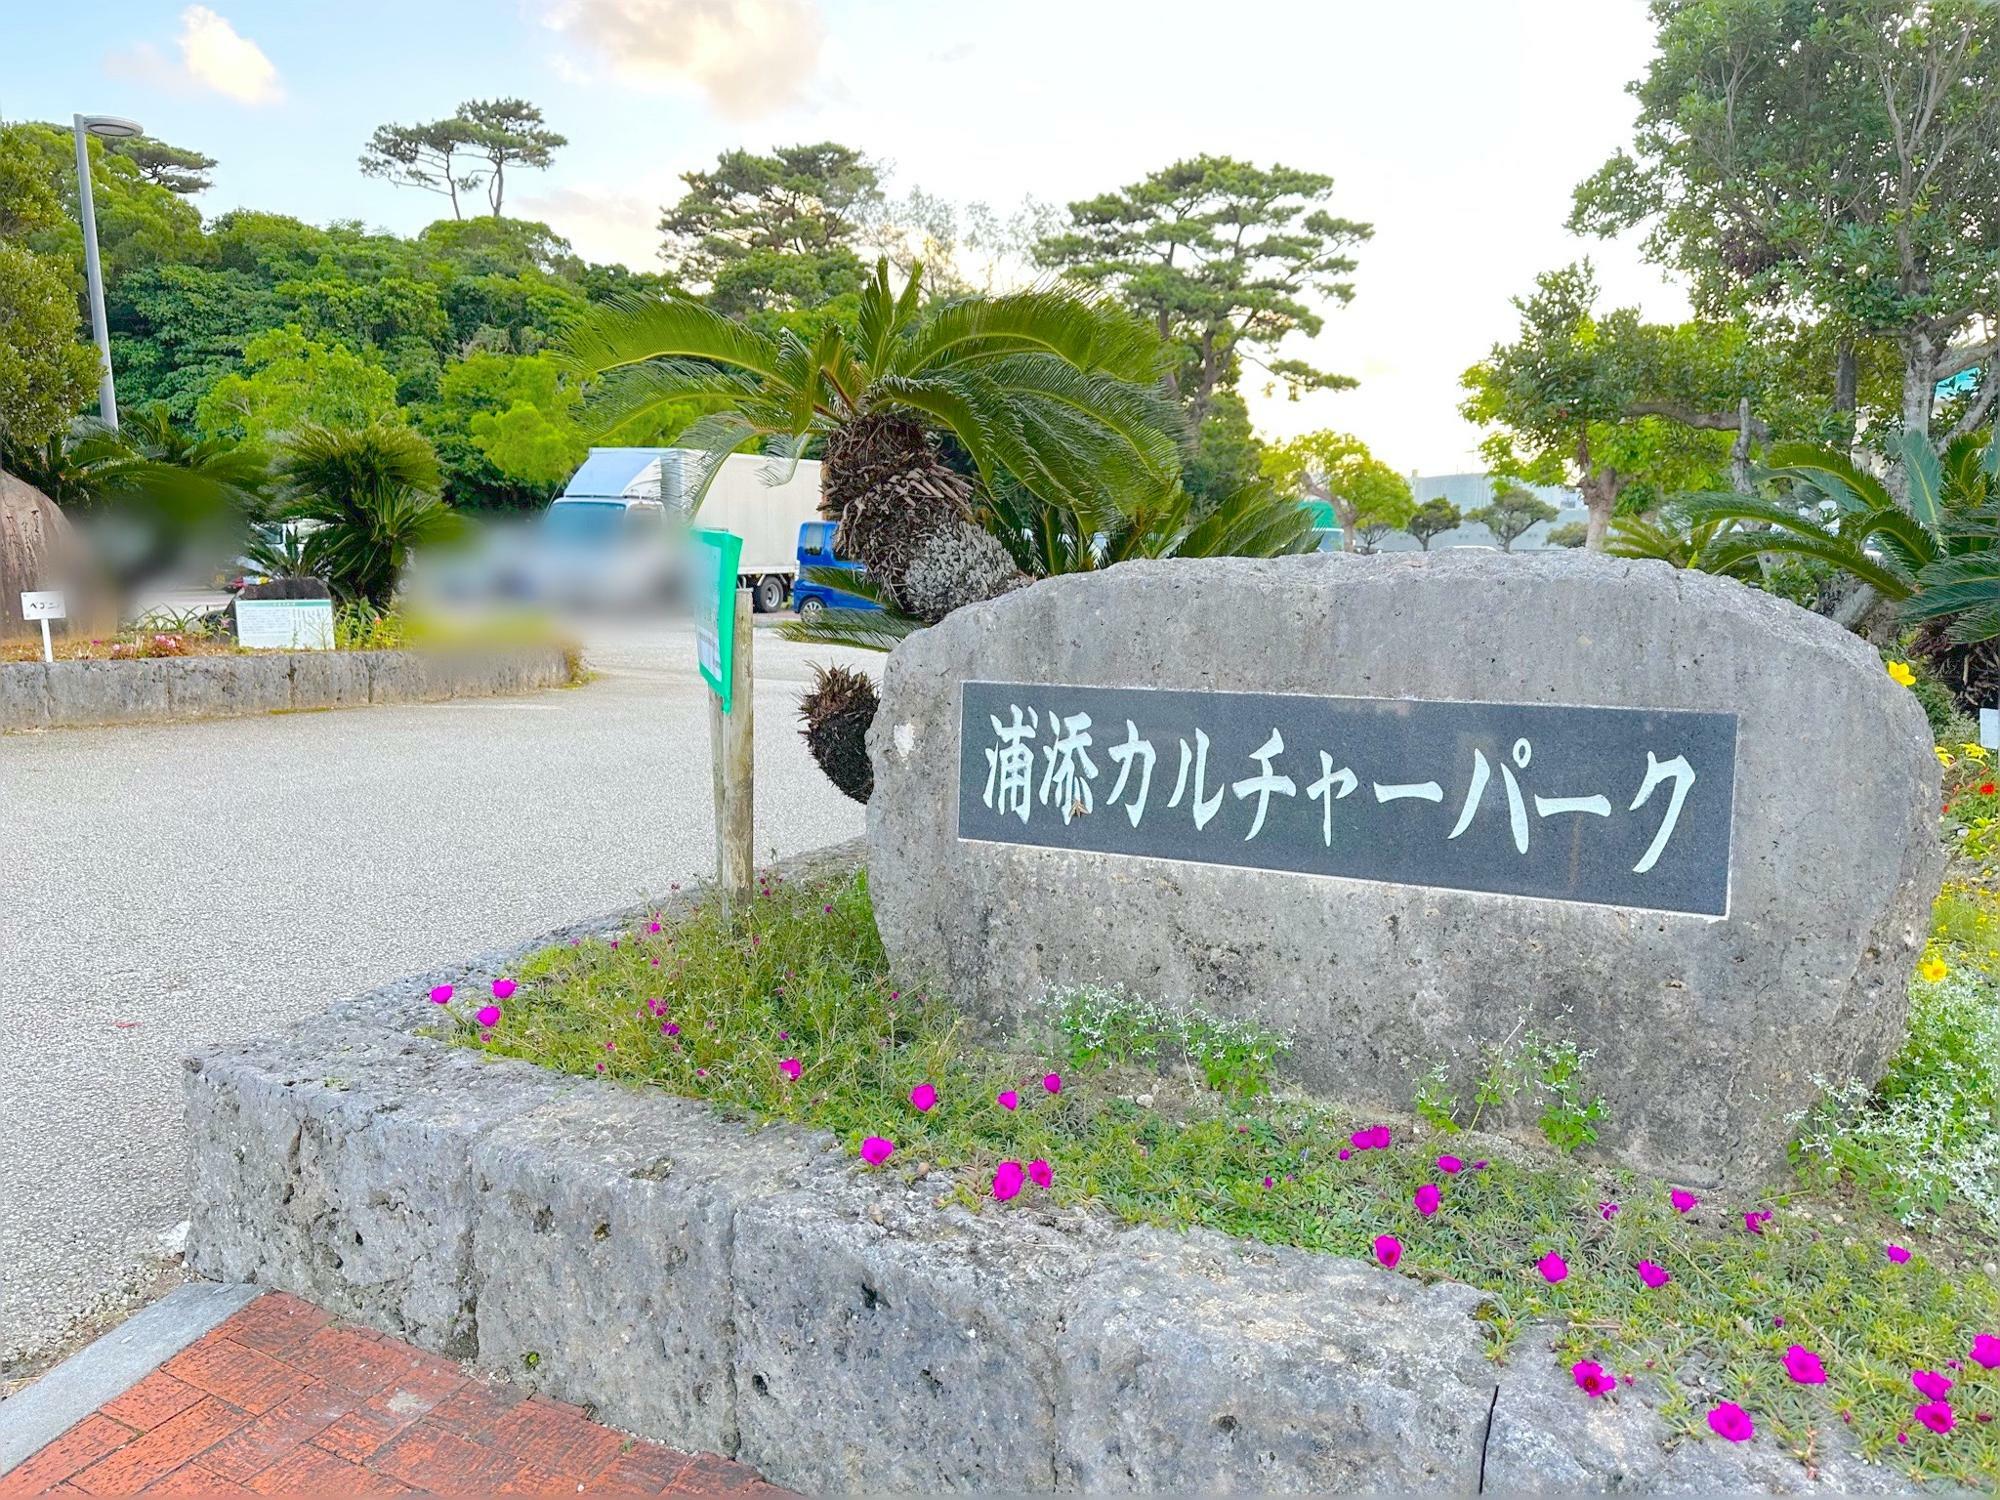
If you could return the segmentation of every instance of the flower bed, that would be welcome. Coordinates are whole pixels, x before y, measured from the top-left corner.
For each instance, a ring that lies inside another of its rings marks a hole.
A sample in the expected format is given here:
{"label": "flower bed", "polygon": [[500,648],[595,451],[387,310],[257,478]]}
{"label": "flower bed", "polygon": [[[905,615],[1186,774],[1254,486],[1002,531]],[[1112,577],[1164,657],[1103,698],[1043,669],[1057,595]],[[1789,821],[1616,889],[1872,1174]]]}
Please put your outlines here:
{"label": "flower bed", "polygon": [[[1045,1037],[989,1038],[939,996],[902,990],[887,973],[861,879],[799,885],[771,875],[733,928],[712,903],[673,923],[655,916],[609,938],[580,938],[527,959],[490,989],[445,985],[431,996],[455,1042],[562,1071],[659,1087],[748,1119],[793,1121],[834,1131],[863,1171],[944,1182],[933,1206],[994,1214],[1097,1209],[1127,1223],[1214,1229],[1244,1239],[1370,1259],[1424,1282],[1460,1282],[1486,1292],[1487,1354],[1506,1363],[1524,1330],[1553,1324],[1578,1404],[1636,1395],[1683,1435],[1737,1443],[1764,1432],[1806,1461],[1843,1444],[1917,1477],[1988,1486],[2000,1478],[2000,1228],[1968,1197],[1888,1207],[1836,1159],[1794,1188],[1751,1202],[1704,1201],[1671,1185],[1449,1130],[1450,1110],[1424,1109],[1420,1125],[1352,1118],[1326,1102],[1268,1088],[1280,1038],[1101,994],[1055,997]],[[1917,986],[1918,1012],[1961,1015],[1980,955],[1946,932],[1932,954],[1949,972]],[[1521,1076],[1575,1105],[1589,1100],[1556,1041]],[[1890,1077],[1934,1075],[1924,1025]],[[1574,1108],[1544,1118],[1551,1139],[1575,1144],[1589,1137]]]}

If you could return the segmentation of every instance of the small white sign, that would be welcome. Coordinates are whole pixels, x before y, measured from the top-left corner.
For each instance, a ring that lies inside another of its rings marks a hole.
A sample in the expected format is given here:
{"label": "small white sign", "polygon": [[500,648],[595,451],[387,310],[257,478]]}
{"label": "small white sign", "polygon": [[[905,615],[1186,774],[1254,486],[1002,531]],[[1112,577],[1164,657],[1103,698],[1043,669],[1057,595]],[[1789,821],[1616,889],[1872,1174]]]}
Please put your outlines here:
{"label": "small white sign", "polygon": [[334,625],[331,602],[325,599],[277,600],[238,600],[235,605],[238,642],[242,647],[255,649],[334,650]]}
{"label": "small white sign", "polygon": [[46,620],[66,618],[65,595],[59,591],[25,591],[20,594],[21,606],[24,620]]}
{"label": "small white sign", "polygon": [[1981,744],[1989,749],[2000,750],[2000,709],[1986,708],[1979,711],[1979,731]]}

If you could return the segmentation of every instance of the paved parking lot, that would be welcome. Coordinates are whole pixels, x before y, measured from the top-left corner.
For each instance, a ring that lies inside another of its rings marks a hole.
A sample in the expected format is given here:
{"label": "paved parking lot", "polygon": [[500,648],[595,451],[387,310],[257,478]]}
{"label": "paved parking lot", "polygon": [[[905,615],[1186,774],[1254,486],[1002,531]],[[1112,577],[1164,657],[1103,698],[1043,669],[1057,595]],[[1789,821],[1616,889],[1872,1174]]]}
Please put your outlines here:
{"label": "paved parking lot", "polygon": [[[641,899],[713,864],[705,698],[685,629],[627,625],[591,633],[588,658],[601,677],[579,688],[527,697],[0,737],[0,1371],[58,1340],[73,1321],[119,1295],[183,1216],[179,1056],[192,1045],[256,1033],[321,1009],[332,996]],[[863,811],[833,791],[812,765],[797,734],[795,705],[812,663],[838,654],[757,632],[758,854],[760,861],[859,833]]]}

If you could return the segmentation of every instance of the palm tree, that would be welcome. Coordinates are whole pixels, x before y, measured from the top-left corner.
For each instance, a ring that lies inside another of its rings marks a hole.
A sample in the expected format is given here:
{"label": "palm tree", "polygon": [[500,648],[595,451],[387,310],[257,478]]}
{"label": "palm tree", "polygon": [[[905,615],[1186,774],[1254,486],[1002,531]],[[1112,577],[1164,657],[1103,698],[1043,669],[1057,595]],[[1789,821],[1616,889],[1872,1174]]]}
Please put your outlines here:
{"label": "palm tree", "polygon": [[286,492],[286,516],[320,523],[306,540],[303,559],[311,573],[324,577],[337,597],[381,610],[390,603],[402,570],[414,549],[449,541],[460,533],[463,520],[438,496],[439,468],[434,452],[422,436],[398,423],[380,422],[361,428],[302,427],[288,439],[275,468]]}
{"label": "palm tree", "polygon": [[[888,601],[923,623],[1027,581],[1004,544],[978,523],[978,513],[1005,487],[1077,517],[1088,536],[1174,492],[1179,471],[1178,418],[1161,393],[1162,344],[1151,328],[1120,310],[1057,288],[923,305],[920,266],[896,293],[884,260],[862,291],[855,337],[831,323],[811,343],[789,331],[765,336],[690,299],[626,300],[607,305],[569,332],[563,347],[571,368],[594,383],[594,403],[610,426],[694,397],[712,406],[679,440],[704,454],[689,503],[694,508],[727,455],[755,442],[781,463],[796,462],[810,442],[822,445],[824,513],[838,520],[837,549],[861,561]],[[972,478],[951,465],[940,445],[948,437],[971,459]]]}

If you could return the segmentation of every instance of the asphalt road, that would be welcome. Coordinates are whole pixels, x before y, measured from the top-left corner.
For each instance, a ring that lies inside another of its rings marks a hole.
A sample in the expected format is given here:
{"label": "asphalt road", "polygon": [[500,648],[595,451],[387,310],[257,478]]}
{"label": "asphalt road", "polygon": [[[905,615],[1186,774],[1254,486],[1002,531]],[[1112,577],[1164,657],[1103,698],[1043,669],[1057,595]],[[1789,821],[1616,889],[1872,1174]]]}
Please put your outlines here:
{"label": "asphalt road", "polygon": [[[581,687],[525,697],[0,737],[0,1370],[60,1341],[70,1326],[122,1298],[184,1213],[179,1057],[193,1045],[257,1033],[319,1010],[334,996],[646,898],[713,864],[706,707],[687,630],[663,625],[593,631],[586,656],[600,677]],[[836,794],[811,763],[797,734],[795,705],[812,663],[844,654],[789,644],[757,631],[757,850],[760,861],[859,833],[862,809]]]}

